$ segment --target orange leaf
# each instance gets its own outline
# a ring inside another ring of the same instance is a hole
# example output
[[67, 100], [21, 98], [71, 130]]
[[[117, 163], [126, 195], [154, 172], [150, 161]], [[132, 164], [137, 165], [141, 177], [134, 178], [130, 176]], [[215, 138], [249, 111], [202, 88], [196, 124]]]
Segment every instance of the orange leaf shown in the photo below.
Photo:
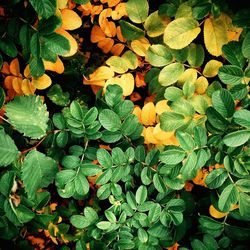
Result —
[[228, 213], [221, 212], [216, 209], [213, 205], [210, 205], [209, 210], [209, 214], [213, 217], [217, 219], [219, 219], [225, 217]]
[[143, 74], [139, 72], [137, 72], [136, 75], [135, 79], [136, 85], [137, 88], [146, 86], [146, 84], [144, 80], [144, 74]]
[[98, 25], [94, 25], [91, 31], [91, 34], [90, 39], [92, 43], [96, 43], [104, 39], [105, 38], [105, 34], [102, 30]]
[[22, 84], [22, 79], [17, 77], [15, 77], [12, 82], [12, 86], [16, 93], [20, 95], [24, 94], [23, 93], [22, 88], [21, 90]]
[[105, 53], [106, 53], [110, 52], [114, 44], [114, 40], [110, 38], [104, 38], [104, 39], [98, 42], [97, 46]]
[[119, 3], [120, 3], [121, 0], [108, 0], [108, 5], [109, 7], [113, 7], [117, 5]]
[[133, 102], [134, 102], [138, 101], [142, 99], [141, 95], [137, 92], [133, 92], [130, 96], [130, 100]]
[[123, 36], [121, 31], [121, 27], [119, 25], [117, 28], [116, 34], [117, 32], [117, 37], [121, 43], [122, 42], [125, 43], [126, 41], [126, 40]]
[[29, 79], [24, 79], [22, 80], [22, 84], [21, 88], [23, 92], [25, 95], [34, 94], [36, 89], [32, 83], [31, 83]]
[[112, 12], [112, 9], [110, 8], [106, 8], [108, 9], [104, 9], [100, 14], [98, 20], [99, 25], [102, 27], [104, 21], [107, 20], [107, 17], [110, 17]]
[[83, 16], [87, 16], [91, 14], [92, 8], [92, 6], [90, 2], [89, 2], [86, 4], [80, 5], [77, 9], [81, 11], [82, 11]]
[[100, 26], [101, 26], [101, 28], [108, 37], [112, 37], [116, 36], [116, 26], [114, 22], [110, 21], [109, 22], [106, 18], [106, 20], [104, 20]]
[[122, 52], [124, 49], [125, 45], [120, 43], [115, 44], [112, 48], [111, 51], [111, 53], [114, 55], [119, 56]]
[[59, 74], [62, 74], [64, 71], [64, 66], [60, 58], [58, 56], [57, 59], [55, 63], [48, 61], [43, 60], [45, 61], [43, 61], [45, 69], [46, 70], [54, 71], [55, 72]]
[[74, 30], [78, 28], [82, 25], [82, 21], [81, 19], [77, 14], [77, 13], [72, 10], [66, 9], [62, 9], [64, 10], [61, 10], [62, 21], [62, 25], [61, 28], [67, 30]]
[[17, 58], [16, 58], [12, 60], [10, 64], [10, 73], [15, 76], [21, 76], [20, 71], [19, 62]]
[[31, 78], [31, 76], [29, 64], [27, 65], [26, 66], [24, 70], [24, 76], [27, 78]]
[[9, 75], [10, 73], [10, 67], [8, 63], [6, 62], [4, 62], [2, 66], [1, 72], [4, 74]]
[[13, 81], [16, 77], [14, 76], [7, 76], [4, 80], [4, 85], [6, 89], [13, 89], [12, 83]]

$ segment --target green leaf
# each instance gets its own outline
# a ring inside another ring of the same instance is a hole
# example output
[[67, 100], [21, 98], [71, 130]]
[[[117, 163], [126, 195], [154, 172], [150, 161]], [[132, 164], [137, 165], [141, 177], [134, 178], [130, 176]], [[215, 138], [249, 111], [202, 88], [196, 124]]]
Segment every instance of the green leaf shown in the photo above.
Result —
[[236, 184], [238, 188], [240, 191], [241, 192], [250, 192], [250, 180], [248, 179], [241, 179], [237, 181]]
[[102, 136], [101, 138], [104, 142], [109, 143], [113, 143], [119, 141], [122, 137], [122, 133], [120, 131], [112, 132], [108, 131], [104, 131], [103, 133], [102, 131]]
[[74, 185], [76, 193], [80, 195], [81, 196], [83, 196], [87, 194], [89, 190], [89, 183], [87, 179], [84, 174], [82, 169], [80, 169], [80, 170], [76, 176], [74, 180]]
[[31, 75], [36, 78], [40, 77], [44, 74], [45, 70], [43, 62], [41, 58], [33, 57], [30, 61], [29, 63]]
[[199, 147], [204, 147], [207, 143], [207, 135], [206, 131], [203, 127], [199, 126], [196, 126], [194, 129], [194, 138], [195, 144]]
[[180, 163], [185, 157], [186, 156], [185, 151], [179, 148], [175, 148], [177, 149], [168, 149], [160, 154], [160, 161], [161, 161], [166, 164], [172, 165]]
[[152, 207], [150, 209], [148, 214], [148, 218], [151, 223], [155, 222], [160, 218], [161, 212], [161, 206], [159, 204], [155, 203], [154, 203]]
[[1, 53], [0, 55], [0, 70], [2, 67], [3, 63], [3, 59]]
[[[115, 106], [116, 108], [120, 106], [118, 105], [121, 101], [122, 100], [123, 92], [122, 88], [118, 85], [114, 84], [116, 85], [108, 85], [106, 90], [105, 95], [104, 97], [107, 104], [111, 107]], [[122, 103], [124, 103], [123, 101]], [[116, 113], [118, 113], [117, 111]]]
[[121, 130], [122, 130], [123, 135], [129, 136], [135, 132], [137, 128], [137, 124], [139, 123], [137, 116], [133, 115], [135, 114], [130, 114], [130, 115], [126, 117], [126, 118], [122, 124]]
[[148, 235], [146, 231], [142, 228], [139, 228], [138, 231], [138, 239], [142, 242], [144, 243], [148, 241]]
[[228, 177], [228, 175], [227, 171], [223, 168], [217, 168], [219, 169], [215, 169], [211, 172], [210, 172], [208, 176], [206, 177], [205, 182], [208, 187], [212, 189], [215, 189], [219, 187], [225, 182]]
[[16, 47], [15, 45], [10, 39], [6, 38], [1, 38], [0, 41], [0, 50], [8, 56], [13, 58], [17, 56], [18, 52]]
[[163, 180], [161, 176], [156, 173], [153, 178], [153, 182], [154, 186], [159, 193], [165, 193], [166, 191], [166, 185], [165, 185]]
[[240, 84], [242, 81], [244, 76], [244, 72], [243, 71], [240, 67], [233, 65], [225, 65], [219, 68], [219, 70], [218, 75], [221, 81], [226, 84], [235, 85]]
[[68, 40], [65, 37], [54, 32], [55, 33], [48, 34], [43, 36], [44, 45], [50, 50], [55, 53], [62, 56], [67, 53], [70, 49], [70, 45]]
[[250, 32], [248, 32], [245, 37], [242, 44], [242, 52], [244, 56], [245, 57], [249, 59], [250, 59]]
[[102, 222], [98, 222], [96, 225], [99, 229], [104, 230], [108, 230], [111, 226], [112, 225], [111, 222], [107, 221], [100, 221]]
[[201, 30], [197, 21], [191, 17], [181, 17], [183, 18], [178, 18], [168, 24], [164, 32], [164, 41], [170, 48], [175, 49], [181, 49], [187, 46], [188, 45], [197, 37]]
[[195, 146], [194, 140], [193, 139], [190, 134], [183, 132], [178, 130], [176, 133], [176, 137], [180, 144], [180, 147], [185, 150], [192, 150]]
[[203, 243], [203, 242], [197, 239], [194, 239], [191, 243], [192, 249], [195, 250], [202, 250], [200, 249], [204, 250], [208, 250], [208, 249]]
[[69, 136], [69, 135], [67, 131], [60, 131], [56, 136], [56, 142], [58, 147], [60, 148], [64, 148], [68, 142]]
[[109, 181], [112, 176], [113, 173], [111, 169], [109, 169], [105, 171], [97, 178], [95, 183], [99, 185], [101, 185], [105, 184]]
[[106, 211], [104, 212], [107, 219], [112, 223], [116, 223], [117, 220], [116, 219], [115, 215], [112, 211], [108, 210], [104, 210]]
[[41, 153], [35, 150], [31, 150], [26, 156], [22, 166], [22, 172], [21, 176], [25, 187], [25, 189], [31, 199], [34, 199], [36, 195], [36, 191], [40, 188], [46, 187], [51, 183], [52, 183], [58, 170], [57, 164], [56, 163], [52, 158], [48, 157]]
[[138, 209], [137, 208], [136, 200], [134, 194], [132, 192], [128, 191], [126, 194], [126, 199], [129, 206], [134, 210]]
[[228, 118], [232, 117], [232, 116], [234, 113], [234, 106], [235, 106], [233, 98], [231, 94], [228, 90], [224, 89], [222, 89], [214, 92], [212, 96], [212, 103], [215, 110], [219, 112], [223, 117]]
[[61, 130], [65, 129], [66, 127], [66, 121], [64, 117], [61, 113], [55, 113], [52, 118], [53, 124], [54, 122], [55, 127]]
[[49, 34], [56, 30], [58, 28], [62, 25], [62, 21], [60, 17], [55, 15], [54, 15], [47, 19], [43, 18], [40, 20], [39, 21], [38, 26], [38, 30], [40, 34]]
[[224, 45], [223, 44], [222, 51], [226, 59], [233, 65], [235, 65], [241, 68], [244, 66], [245, 62], [244, 56], [243, 56], [242, 52], [242, 48], [240, 43], [236, 41], [232, 41], [228, 43]]
[[9, 197], [10, 193], [14, 183], [15, 183], [14, 189], [16, 185], [17, 188], [17, 183], [15, 181], [15, 176], [13, 171], [9, 171], [5, 173], [1, 176], [0, 181], [0, 193], [4, 195], [5, 197]]
[[149, 15], [145, 21], [144, 26], [144, 27], [146, 31], [148, 36], [151, 37], [157, 37], [163, 34], [166, 27], [166, 25], [164, 25], [164, 21], [163, 20], [160, 16], [157, 10]]
[[242, 109], [238, 110], [234, 113], [233, 118], [234, 118], [234, 122], [235, 122], [240, 125], [242, 126], [250, 129], [250, 111], [245, 109]]
[[203, 64], [205, 56], [205, 53], [203, 48], [202, 45], [198, 44], [191, 43], [188, 48], [188, 55], [187, 60], [190, 66], [195, 67], [199, 67]]
[[19, 153], [14, 141], [13, 140], [8, 134], [6, 134], [4, 130], [0, 128], [0, 167], [9, 165], [10, 164], [17, 158], [18, 154]]
[[173, 59], [170, 49], [169, 50], [166, 46], [159, 44], [154, 44], [156, 45], [152, 45], [148, 48], [146, 57], [148, 62], [153, 66], [158, 67], [162, 67], [167, 65], [171, 63]]
[[79, 229], [82, 229], [88, 227], [90, 224], [86, 217], [85, 217], [81, 215], [73, 215], [72, 217], [71, 215], [70, 221], [73, 226]]
[[130, 24], [130, 23], [120, 19], [119, 24], [120, 25], [122, 34], [126, 40], [127, 39], [129, 41], [135, 40], [145, 35], [143, 30], [139, 28], [134, 25]]
[[200, 5], [199, 2], [194, 8], [193, 6], [192, 13], [193, 17], [198, 20], [202, 19], [210, 12], [211, 8], [211, 3], [202, 3], [202, 1]]
[[187, 158], [185, 160], [182, 169], [181, 167], [181, 172], [184, 180], [189, 180], [195, 178], [195, 177], [197, 173], [197, 163], [198, 159], [197, 155], [193, 150], [193, 152], [189, 154]]
[[78, 157], [74, 155], [67, 155], [63, 157], [61, 161], [62, 166], [65, 168], [69, 169], [73, 169], [77, 168], [80, 164], [80, 160], [79, 157]]
[[247, 194], [240, 192], [239, 195], [239, 211], [241, 216], [244, 216], [249, 218], [250, 216], [250, 196]]
[[164, 98], [171, 101], [176, 101], [180, 99], [182, 96], [183, 98], [183, 91], [180, 89], [176, 87], [170, 86], [172, 87], [169, 87], [165, 89]]
[[228, 212], [230, 210], [231, 206], [232, 205], [237, 203], [238, 199], [238, 192], [234, 184], [229, 184], [222, 192], [220, 196], [219, 195], [218, 207], [221, 211], [226, 212]]
[[46, 109], [46, 105], [42, 101], [40, 96], [33, 96], [21, 96], [15, 97], [15, 99], [6, 105], [6, 116], [8, 117], [9, 121], [14, 127], [16, 129], [21, 133], [22, 133], [26, 136], [30, 137], [33, 139], [39, 139], [45, 135], [46, 133], [48, 118], [48, 113]]
[[145, 21], [148, 15], [149, 9], [149, 5], [147, 0], [128, 0], [126, 4], [126, 10], [131, 21], [132, 21], [135, 23], [141, 23]]
[[147, 188], [145, 186], [141, 186], [137, 189], [135, 197], [136, 201], [138, 204], [142, 204], [146, 201], [147, 197]]
[[184, 66], [182, 63], [174, 62], [176, 63], [172, 63], [164, 67], [161, 71], [158, 78], [159, 82], [162, 86], [167, 86], [171, 85], [177, 81], [184, 71]]
[[227, 146], [232, 147], [237, 147], [242, 145], [247, 142], [250, 138], [250, 131], [246, 130], [240, 130], [227, 134], [223, 139], [223, 141]]
[[98, 115], [98, 111], [96, 107], [92, 107], [84, 116], [83, 121], [84, 119], [84, 124], [86, 125], [90, 125], [96, 120]]
[[73, 117], [77, 120], [80, 120], [80, 122], [83, 118], [83, 113], [80, 103], [74, 100], [70, 105], [70, 112]]
[[128, 67], [127, 62], [124, 58], [117, 56], [111, 56], [106, 62], [106, 63], [110, 68], [112, 70], [117, 73], [122, 74], [128, 71]]
[[38, 14], [40, 16], [46, 18], [48, 18], [53, 15], [56, 11], [56, 0], [31, 0], [29, 1], [35, 10]]
[[59, 84], [56, 84], [52, 86], [47, 93], [48, 98], [55, 104], [59, 106], [63, 106], [63, 107], [68, 105], [70, 101], [69, 98], [70, 96], [68, 92], [64, 92]]
[[97, 159], [100, 164], [105, 168], [111, 168], [113, 164], [112, 158], [108, 151], [105, 149], [101, 148], [97, 150]]
[[99, 115], [99, 120], [102, 126], [109, 131], [114, 132], [119, 131], [117, 130], [121, 129], [121, 121], [119, 117], [116, 113], [111, 110], [107, 109], [105, 109], [101, 111]]
[[37, 32], [33, 34], [30, 41], [30, 50], [32, 54], [32, 56], [36, 57], [37, 58], [41, 57], [40, 56], [40, 50], [41, 50], [40, 46], [39, 33]]
[[81, 172], [86, 176], [93, 176], [101, 172], [101, 167], [97, 165], [85, 163], [83, 164], [81, 164]]
[[163, 112], [160, 116], [160, 125], [161, 129], [165, 130], [166, 131], [172, 131], [179, 128], [185, 124], [186, 122], [185, 117], [183, 115], [173, 112]]

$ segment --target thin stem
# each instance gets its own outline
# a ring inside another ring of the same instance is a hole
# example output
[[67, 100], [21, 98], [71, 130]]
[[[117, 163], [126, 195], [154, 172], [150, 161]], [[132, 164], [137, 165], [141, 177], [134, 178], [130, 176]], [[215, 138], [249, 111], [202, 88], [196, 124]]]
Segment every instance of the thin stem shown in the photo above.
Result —
[[19, 17], [20, 20], [27, 24], [34, 30], [37, 32], [38, 30], [26, 20], [21, 17]]
[[12, 125], [9, 121], [2, 116], [0, 116], [0, 120], [1, 119], [11, 125]]
[[21, 154], [24, 154], [32, 150], [37, 148], [47, 137], [49, 133], [41, 139], [37, 144], [32, 147], [21, 152]]

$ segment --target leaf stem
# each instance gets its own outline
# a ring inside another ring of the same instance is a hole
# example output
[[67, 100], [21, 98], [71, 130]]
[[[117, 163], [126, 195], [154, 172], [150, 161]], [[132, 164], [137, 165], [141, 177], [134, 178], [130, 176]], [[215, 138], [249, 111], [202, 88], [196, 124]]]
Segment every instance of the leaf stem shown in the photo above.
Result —
[[1, 119], [7, 123], [11, 125], [12, 125], [9, 121], [2, 116], [0, 116], [0, 120]]
[[47, 134], [36, 144], [30, 148], [22, 151], [21, 154], [22, 155], [32, 150], [37, 148], [47, 137], [49, 133]]

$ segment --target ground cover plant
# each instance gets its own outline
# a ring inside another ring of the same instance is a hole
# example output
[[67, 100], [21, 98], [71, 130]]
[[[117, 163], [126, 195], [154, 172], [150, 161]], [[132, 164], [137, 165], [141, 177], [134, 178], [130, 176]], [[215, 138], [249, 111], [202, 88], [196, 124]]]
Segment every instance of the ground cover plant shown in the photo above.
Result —
[[160, 249], [181, 250], [247, 249], [250, 235], [250, 151], [249, 147], [250, 131], [249, 91], [250, 69], [250, 10], [245, 2], [209, 0], [164, 0], [160, 1], [142, 0], [12, 0], [0, 2], [0, 240], [0, 249], [67, 249], [86, 250], [124, 249], [156, 250]]

